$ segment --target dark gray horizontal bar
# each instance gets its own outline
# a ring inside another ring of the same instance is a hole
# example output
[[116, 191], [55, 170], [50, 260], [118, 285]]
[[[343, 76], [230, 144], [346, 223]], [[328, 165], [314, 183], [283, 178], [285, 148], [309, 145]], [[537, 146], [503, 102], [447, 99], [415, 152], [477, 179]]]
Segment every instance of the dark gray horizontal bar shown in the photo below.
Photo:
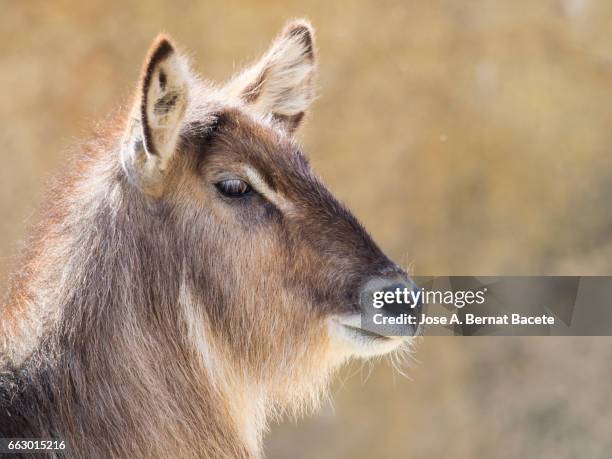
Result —
[[408, 336], [414, 334], [472, 336], [612, 336], [612, 276], [579, 277], [575, 276], [536, 276], [532, 277], [486, 276], [481, 277], [453, 276], [449, 277], [413, 277], [418, 289], [407, 291], [372, 293], [371, 297], [360, 302], [364, 307], [361, 316], [363, 330], [385, 336]]

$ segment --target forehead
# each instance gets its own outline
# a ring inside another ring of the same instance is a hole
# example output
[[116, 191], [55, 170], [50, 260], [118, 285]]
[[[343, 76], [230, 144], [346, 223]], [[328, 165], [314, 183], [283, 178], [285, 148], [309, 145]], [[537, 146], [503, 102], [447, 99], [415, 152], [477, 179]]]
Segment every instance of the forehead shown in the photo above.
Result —
[[297, 144], [269, 120], [260, 119], [239, 108], [221, 108], [201, 119], [192, 121], [186, 134], [187, 141], [194, 147], [194, 152], [200, 165], [209, 167], [234, 170], [246, 167], [253, 169], [260, 175], [275, 189], [290, 188], [291, 184], [310, 182], [314, 181], [307, 159]]

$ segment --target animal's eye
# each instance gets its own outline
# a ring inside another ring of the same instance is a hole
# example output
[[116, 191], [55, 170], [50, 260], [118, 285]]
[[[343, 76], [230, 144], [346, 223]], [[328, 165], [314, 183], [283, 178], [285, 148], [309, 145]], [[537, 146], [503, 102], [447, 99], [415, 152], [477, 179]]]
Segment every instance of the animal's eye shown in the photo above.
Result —
[[244, 196], [251, 192], [252, 190], [249, 184], [242, 180], [236, 179], [231, 179], [227, 180], [224, 180], [215, 184], [216, 188], [225, 196], [235, 198]]

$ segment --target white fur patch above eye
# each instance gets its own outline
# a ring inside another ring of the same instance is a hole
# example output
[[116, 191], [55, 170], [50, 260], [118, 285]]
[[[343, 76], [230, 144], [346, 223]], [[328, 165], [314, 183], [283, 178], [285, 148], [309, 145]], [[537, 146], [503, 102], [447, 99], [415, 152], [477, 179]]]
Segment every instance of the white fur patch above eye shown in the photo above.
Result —
[[280, 210], [283, 212], [290, 212], [293, 208], [292, 203], [286, 199], [286, 197], [272, 189], [258, 172], [250, 166], [244, 166], [244, 173], [252, 188], [273, 204]]

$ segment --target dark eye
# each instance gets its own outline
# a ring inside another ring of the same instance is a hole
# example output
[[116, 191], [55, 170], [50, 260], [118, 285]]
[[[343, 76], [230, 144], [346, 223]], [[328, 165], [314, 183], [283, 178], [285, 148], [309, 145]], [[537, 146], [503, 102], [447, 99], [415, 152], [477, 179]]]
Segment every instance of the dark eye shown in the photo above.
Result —
[[215, 184], [216, 188], [225, 196], [234, 198], [239, 197], [246, 195], [251, 192], [251, 188], [247, 182], [237, 179], [231, 179], [219, 182]]

